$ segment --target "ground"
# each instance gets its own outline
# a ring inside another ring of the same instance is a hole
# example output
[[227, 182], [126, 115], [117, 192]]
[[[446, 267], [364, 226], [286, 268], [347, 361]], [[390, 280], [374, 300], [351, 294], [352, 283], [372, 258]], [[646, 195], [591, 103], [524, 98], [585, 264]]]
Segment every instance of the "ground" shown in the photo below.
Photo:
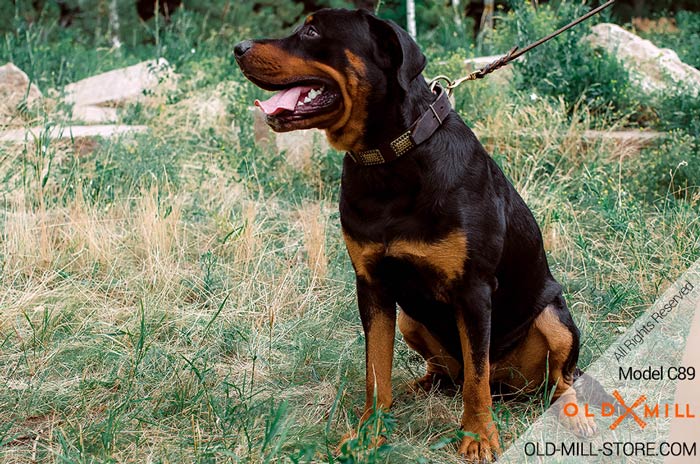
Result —
[[[256, 143], [250, 104], [261, 92], [248, 84], [225, 57], [195, 55], [178, 69], [184, 75], [177, 88], [124, 108], [124, 122], [148, 125], [148, 133], [109, 139], [39, 140], [0, 147], [0, 462], [329, 462], [341, 437], [356, 425], [364, 394], [364, 340], [355, 301], [353, 272], [341, 238], [337, 208], [341, 153], [314, 148], [307, 163], [291, 164], [271, 145]], [[501, 82], [486, 80], [456, 90], [457, 106], [533, 211], [543, 231], [548, 258], [582, 333], [581, 368], [589, 364], [700, 255], [697, 135], [677, 129], [646, 147], [586, 136], [587, 129], [610, 129], [626, 124], [624, 119], [601, 118], [584, 104], [574, 107], [555, 97], [514, 89], [505, 93]], [[385, 462], [455, 462], [462, 396], [413, 392], [409, 384], [423, 373], [422, 363], [398, 335], [394, 371], [395, 403], [390, 416], [376, 418], [389, 428], [386, 447], [369, 451], [363, 442], [352, 443], [341, 458]], [[495, 412], [505, 446], [549, 404], [546, 390], [532, 400], [496, 400]], [[59, 104], [21, 116], [26, 125], [62, 123]], [[202, 108], [214, 94], [227, 108], [222, 117], [202, 117]]]

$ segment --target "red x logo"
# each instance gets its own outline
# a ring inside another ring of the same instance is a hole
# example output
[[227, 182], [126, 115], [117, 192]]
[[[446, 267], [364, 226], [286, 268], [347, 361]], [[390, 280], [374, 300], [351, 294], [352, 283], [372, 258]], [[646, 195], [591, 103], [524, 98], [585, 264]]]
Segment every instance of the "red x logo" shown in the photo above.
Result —
[[618, 402], [626, 411], [618, 417], [614, 423], [610, 425], [610, 430], [615, 430], [617, 427], [623, 420], [626, 416], [631, 415], [637, 424], [643, 429], [645, 428], [646, 424], [635, 412], [634, 409], [646, 401], [646, 395], [641, 395], [629, 408], [625, 403], [621, 396], [617, 390], [613, 391], [613, 395]]

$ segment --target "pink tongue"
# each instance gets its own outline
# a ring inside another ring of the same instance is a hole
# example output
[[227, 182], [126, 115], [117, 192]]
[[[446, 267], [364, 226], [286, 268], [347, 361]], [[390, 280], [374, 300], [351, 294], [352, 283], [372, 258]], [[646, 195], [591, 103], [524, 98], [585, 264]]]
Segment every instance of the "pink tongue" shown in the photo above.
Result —
[[263, 101], [255, 100], [255, 105], [261, 108], [266, 115], [273, 115], [285, 110], [294, 110], [302, 93], [311, 91], [313, 87], [300, 86], [284, 90], [279, 92], [268, 99]]

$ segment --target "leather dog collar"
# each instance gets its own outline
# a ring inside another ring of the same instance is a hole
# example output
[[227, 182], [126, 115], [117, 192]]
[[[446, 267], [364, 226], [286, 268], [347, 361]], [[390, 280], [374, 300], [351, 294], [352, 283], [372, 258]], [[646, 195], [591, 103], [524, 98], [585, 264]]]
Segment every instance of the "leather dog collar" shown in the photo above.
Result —
[[357, 163], [365, 166], [383, 164], [397, 159], [432, 136], [435, 131], [439, 128], [452, 109], [447, 92], [438, 85], [434, 88], [438, 95], [434, 102], [427, 109], [406, 131], [390, 142], [382, 144], [378, 147], [373, 149], [347, 153], [350, 158]]

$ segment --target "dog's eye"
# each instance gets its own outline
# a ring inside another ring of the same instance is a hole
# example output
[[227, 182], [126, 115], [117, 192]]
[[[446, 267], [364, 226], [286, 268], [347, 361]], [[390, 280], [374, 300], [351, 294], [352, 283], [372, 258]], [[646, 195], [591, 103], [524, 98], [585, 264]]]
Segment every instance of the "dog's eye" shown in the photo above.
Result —
[[316, 28], [313, 26], [307, 26], [302, 32], [302, 36], [305, 38], [311, 38], [311, 39], [319, 37], [320, 35]]

